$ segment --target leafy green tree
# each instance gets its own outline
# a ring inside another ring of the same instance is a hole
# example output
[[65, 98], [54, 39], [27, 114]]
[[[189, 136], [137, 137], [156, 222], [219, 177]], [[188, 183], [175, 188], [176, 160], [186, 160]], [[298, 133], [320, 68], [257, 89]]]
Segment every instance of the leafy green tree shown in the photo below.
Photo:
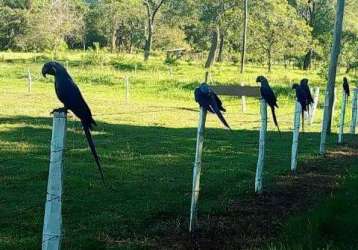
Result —
[[347, 31], [343, 33], [342, 42], [342, 61], [344, 64], [346, 68], [346, 73], [348, 73], [354, 68], [358, 68], [358, 34], [351, 32]]
[[0, 49], [11, 49], [16, 48], [16, 40], [17, 36], [25, 33], [28, 21], [27, 14], [28, 10], [26, 9], [27, 5], [25, 5], [23, 1], [11, 1], [7, 0], [0, 3]]
[[33, 8], [29, 14], [28, 26], [25, 33], [17, 37], [17, 46], [18, 46], [25, 50], [33, 49], [34, 50], [38, 50], [51, 49], [55, 54], [60, 47], [66, 46], [66, 39], [76, 39], [83, 36], [83, 13], [80, 12], [76, 1], [63, 0], [63, 1], [46, 2]]
[[333, 0], [293, 0], [295, 1], [290, 1], [291, 5], [295, 7], [298, 13], [312, 29], [311, 30], [312, 39], [310, 41], [310, 45], [304, 57], [303, 68], [305, 70], [309, 69], [311, 64], [312, 58], [314, 54], [322, 54], [319, 56], [326, 58], [328, 57], [328, 53], [330, 49], [331, 39], [331, 32], [333, 28], [335, 15], [334, 4]]
[[87, 46], [92, 46], [94, 42], [99, 42], [101, 46], [110, 46], [112, 52], [126, 48], [128, 52], [132, 51], [133, 47], [141, 47], [144, 39], [144, 26], [145, 14], [141, 5], [141, 0], [135, 0], [128, 1], [118, 0], [105, 0], [100, 2], [91, 4], [90, 10], [86, 16], [86, 30], [87, 28], [86, 36]]
[[310, 34], [310, 30], [308, 26], [305, 22], [298, 18], [294, 9], [284, 0], [263, 0], [261, 1], [256, 1], [252, 7], [251, 12], [253, 17], [249, 21], [250, 32], [249, 45], [251, 52], [255, 50], [255, 54], [263, 59], [265, 56], [268, 69], [268, 71], [271, 71], [273, 60], [276, 59], [280, 60], [285, 56], [294, 54], [297, 55], [302, 53], [309, 47]]
[[143, 0], [143, 3], [146, 9], [147, 17], [146, 36], [144, 50], [144, 59], [146, 62], [149, 58], [152, 46], [153, 36], [154, 31], [155, 27], [155, 22], [158, 12], [163, 4], [166, 0]]

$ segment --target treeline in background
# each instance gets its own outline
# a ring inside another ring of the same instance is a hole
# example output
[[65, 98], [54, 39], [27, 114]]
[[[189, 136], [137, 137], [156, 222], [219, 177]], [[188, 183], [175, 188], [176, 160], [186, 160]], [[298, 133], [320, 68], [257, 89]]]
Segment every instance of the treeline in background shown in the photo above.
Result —
[[[181, 54], [184, 50], [193, 60], [197, 58], [204, 59], [213, 55], [216, 61], [225, 60], [240, 63], [241, 56], [245, 50], [247, 62], [266, 65], [269, 71], [274, 63], [290, 64], [303, 69], [310, 69], [313, 64], [327, 65], [328, 57], [332, 42], [332, 34], [334, 25], [336, 1], [330, 0], [86, 0], [0, 0], [0, 50], [4, 51], [45, 52], [52, 53], [54, 57], [60, 52], [65, 50], [102, 49], [115, 53], [143, 53], [144, 60], [148, 60], [153, 53], [160, 53], [174, 49], [180, 49]], [[347, 0], [340, 64], [348, 72], [358, 66], [358, 0]], [[245, 17], [247, 18], [246, 49], [243, 45]]]

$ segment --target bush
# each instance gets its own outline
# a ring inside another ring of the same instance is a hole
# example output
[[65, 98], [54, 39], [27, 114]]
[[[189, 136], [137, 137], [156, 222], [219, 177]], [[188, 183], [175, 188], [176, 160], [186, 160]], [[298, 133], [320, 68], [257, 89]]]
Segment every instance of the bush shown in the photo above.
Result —
[[99, 65], [101, 66], [109, 64], [110, 60], [110, 58], [106, 55], [106, 51], [104, 49], [100, 49], [99, 44], [100, 43], [94, 43], [94, 45], [95, 49], [90, 48], [87, 53], [83, 56], [82, 55], [82, 60], [83, 64], [88, 65]]
[[238, 61], [239, 63], [239, 57], [237, 55], [233, 55], [231, 56], [231, 60], [235, 66], [236, 64], [237, 66]]
[[176, 65], [178, 64], [177, 60], [179, 60], [175, 57], [167, 57], [164, 62], [165, 64], [170, 65]]

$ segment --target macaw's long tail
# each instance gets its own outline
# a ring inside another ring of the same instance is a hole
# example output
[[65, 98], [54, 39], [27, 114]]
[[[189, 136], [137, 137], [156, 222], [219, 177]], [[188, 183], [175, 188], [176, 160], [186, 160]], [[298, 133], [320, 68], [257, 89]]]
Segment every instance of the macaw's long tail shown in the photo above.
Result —
[[273, 120], [275, 125], [277, 128], [280, 135], [281, 135], [281, 134], [277, 120], [275, 112], [275, 107], [274, 106], [270, 106], [272, 113]]
[[218, 110], [215, 112], [218, 117], [220, 120], [224, 125], [226, 127], [229, 129], [231, 129], [231, 128], [225, 119], [220, 110]]
[[213, 111], [214, 111], [220, 120], [224, 125], [226, 127], [231, 130], [230, 126], [229, 125], [222, 114], [220, 110], [220, 109], [224, 111], [225, 110], [222, 106], [222, 103], [219, 98], [215, 95], [216, 96], [211, 97], [210, 103]]
[[100, 164], [99, 158], [96, 151], [95, 145], [94, 145], [90, 130], [89, 126], [86, 126], [82, 121], [83, 129], [84, 131], [90, 148], [93, 155], [99, 171], [100, 173], [103, 184], [106, 186], [105, 179], [104, 181], [104, 176], [102, 168]]

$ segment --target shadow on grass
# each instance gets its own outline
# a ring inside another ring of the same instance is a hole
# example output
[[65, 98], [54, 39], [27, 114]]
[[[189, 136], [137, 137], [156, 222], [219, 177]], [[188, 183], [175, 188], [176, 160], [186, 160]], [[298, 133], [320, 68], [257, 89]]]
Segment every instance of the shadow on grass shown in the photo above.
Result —
[[[118, 192], [110, 192], [101, 185], [100, 178], [78, 121], [69, 120], [66, 139], [63, 211], [65, 235], [63, 243], [65, 249], [105, 249], [109, 246], [114, 247], [138, 248], [155, 247], [162, 237], [166, 237], [172, 232], [186, 234], [191, 193], [192, 167], [194, 159], [196, 138], [196, 128], [174, 128], [121, 125], [98, 122], [98, 126], [93, 134], [107, 180]], [[0, 135], [0, 184], [2, 191], [0, 195], [0, 239], [0, 248], [11, 249], [37, 249], [41, 243], [41, 236], [49, 159], [52, 119], [23, 116], [0, 117], [0, 123], [4, 128]], [[243, 197], [252, 195], [258, 150], [258, 131], [238, 130], [231, 132], [225, 130], [208, 128], [205, 137], [199, 214], [203, 219], [211, 214], [226, 214], [228, 204]], [[265, 186], [270, 185], [275, 175], [289, 172], [290, 149], [292, 133], [282, 133], [281, 137], [275, 132], [269, 132], [267, 139], [265, 178]], [[300, 137], [300, 158], [318, 158], [314, 153], [318, 147], [319, 133], [306, 133]]]

